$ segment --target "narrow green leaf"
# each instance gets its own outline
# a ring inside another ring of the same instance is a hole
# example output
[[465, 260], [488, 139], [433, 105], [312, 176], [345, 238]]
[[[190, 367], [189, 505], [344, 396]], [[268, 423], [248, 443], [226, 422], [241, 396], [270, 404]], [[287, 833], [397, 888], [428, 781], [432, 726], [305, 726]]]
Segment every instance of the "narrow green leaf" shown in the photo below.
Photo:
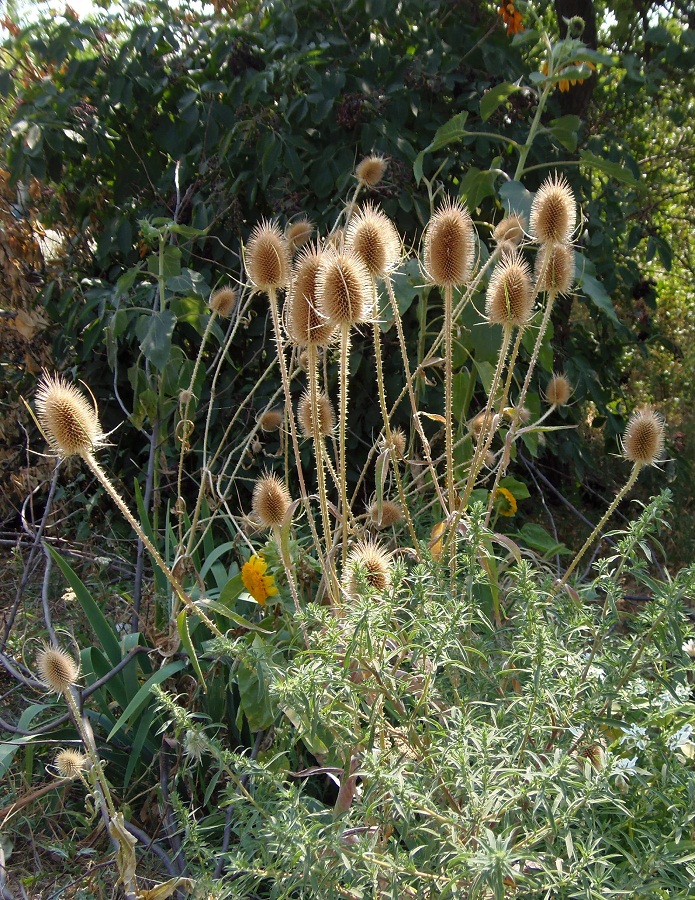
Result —
[[637, 180], [632, 172], [626, 167], [619, 163], [610, 161], [596, 155], [587, 150], [581, 150], [579, 156], [582, 163], [614, 178], [620, 182], [629, 185], [633, 185], [637, 184]]
[[107, 737], [107, 742], [111, 740], [119, 730], [125, 726], [133, 717], [141, 712], [151, 700], [151, 687], [161, 683], [187, 666], [184, 660], [179, 660], [162, 667], [143, 684], [135, 696], [124, 710], [116, 724]]
[[71, 567], [54, 549], [47, 545], [48, 551], [61, 570], [77, 598], [112, 666], [116, 665], [121, 661], [122, 655], [120, 644], [116, 635], [86, 587]]
[[199, 683], [202, 687], [204, 692], [207, 692], [205, 680], [190, 634], [188, 620], [187, 610], [183, 610], [177, 617], [177, 629], [183, 645], [187, 652], [198, 677]]

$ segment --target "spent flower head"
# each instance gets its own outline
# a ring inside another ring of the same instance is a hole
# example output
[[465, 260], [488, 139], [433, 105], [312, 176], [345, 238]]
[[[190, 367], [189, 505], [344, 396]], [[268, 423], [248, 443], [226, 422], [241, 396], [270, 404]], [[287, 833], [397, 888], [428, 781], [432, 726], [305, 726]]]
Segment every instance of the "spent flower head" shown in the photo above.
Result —
[[95, 406], [74, 386], [58, 375], [52, 376], [44, 372], [39, 383], [36, 395], [36, 408], [39, 422], [52, 450], [62, 458], [78, 455], [90, 455], [105, 443], [105, 436], [100, 425]]

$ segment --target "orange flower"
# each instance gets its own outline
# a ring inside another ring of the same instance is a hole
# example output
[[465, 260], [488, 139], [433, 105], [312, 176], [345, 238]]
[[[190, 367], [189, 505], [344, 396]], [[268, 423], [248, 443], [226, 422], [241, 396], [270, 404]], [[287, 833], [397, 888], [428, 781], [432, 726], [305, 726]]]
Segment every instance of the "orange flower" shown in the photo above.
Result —
[[524, 30], [522, 14], [517, 10], [514, 2], [504, 2], [498, 9], [498, 13], [502, 18], [508, 35], [514, 35]]
[[265, 574], [267, 567], [266, 561], [260, 555], [252, 555], [242, 567], [241, 575], [244, 586], [248, 592], [261, 606], [265, 606], [267, 598], [277, 594], [278, 590], [274, 583], [273, 576]]
[[[585, 79], [560, 79], [557, 83], [560, 92], [568, 92], [571, 86], [583, 83]], [[567, 68], [575, 67], [581, 64], [585, 65], [592, 70], [595, 70], [595, 65], [590, 62], [582, 61], [576, 61], [569, 64], [560, 71], [563, 71]], [[548, 73], [548, 66], [546, 61], [541, 67], [542, 74], [547, 75]]]
[[503, 487], [498, 487], [495, 493], [495, 506], [499, 514], [505, 517], [511, 517], [517, 512], [517, 503], [513, 494], [507, 489]]

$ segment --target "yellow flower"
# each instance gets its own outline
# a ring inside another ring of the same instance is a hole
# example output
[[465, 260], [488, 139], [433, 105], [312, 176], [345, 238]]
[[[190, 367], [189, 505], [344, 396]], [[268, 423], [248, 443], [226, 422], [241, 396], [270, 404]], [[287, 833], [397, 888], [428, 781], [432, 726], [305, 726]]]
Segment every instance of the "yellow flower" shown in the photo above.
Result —
[[506, 517], [511, 517], [517, 512], [517, 503], [513, 494], [507, 488], [501, 487], [495, 491], [495, 504], [499, 514]]
[[267, 599], [278, 593], [273, 576], [265, 574], [267, 567], [266, 561], [260, 555], [252, 555], [248, 561], [243, 564], [241, 573], [242, 581], [247, 591], [261, 606], [265, 606]]
[[430, 548], [432, 556], [436, 560], [440, 560], [443, 552], [442, 540], [446, 527], [444, 522], [440, 522], [433, 526], [430, 539]]

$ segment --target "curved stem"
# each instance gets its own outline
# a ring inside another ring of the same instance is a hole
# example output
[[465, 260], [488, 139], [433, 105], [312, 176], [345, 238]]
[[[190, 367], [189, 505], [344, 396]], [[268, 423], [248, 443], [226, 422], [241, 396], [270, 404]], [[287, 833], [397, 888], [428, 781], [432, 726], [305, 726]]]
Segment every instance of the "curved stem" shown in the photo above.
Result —
[[619, 504], [636, 482], [637, 478], [642, 467], [642, 464], [636, 463], [628, 480], [624, 486], [618, 493], [604, 515], [589, 536], [560, 581], [556, 583], [551, 592], [551, 596], [554, 596], [561, 588], [565, 586], [570, 576], [577, 566], [584, 555]]

